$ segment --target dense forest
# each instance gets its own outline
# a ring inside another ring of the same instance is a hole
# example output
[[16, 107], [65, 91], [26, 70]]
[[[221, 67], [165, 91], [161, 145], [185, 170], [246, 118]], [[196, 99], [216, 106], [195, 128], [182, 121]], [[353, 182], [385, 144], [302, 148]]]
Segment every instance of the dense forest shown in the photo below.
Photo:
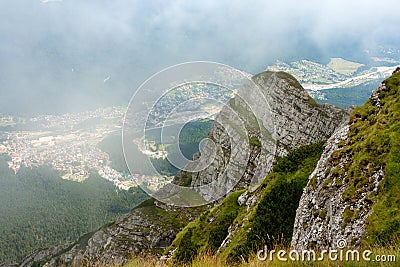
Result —
[[75, 240], [83, 234], [97, 229], [127, 212], [147, 198], [146, 194], [138, 188], [132, 188], [128, 191], [119, 190], [111, 183], [100, 177], [96, 173], [92, 173], [88, 179], [81, 183], [61, 179], [58, 173], [48, 167], [29, 169], [23, 168], [16, 174], [7, 168], [6, 156], [0, 154], [0, 263], [17, 261], [21, 260], [23, 256], [41, 248], [52, 246]]

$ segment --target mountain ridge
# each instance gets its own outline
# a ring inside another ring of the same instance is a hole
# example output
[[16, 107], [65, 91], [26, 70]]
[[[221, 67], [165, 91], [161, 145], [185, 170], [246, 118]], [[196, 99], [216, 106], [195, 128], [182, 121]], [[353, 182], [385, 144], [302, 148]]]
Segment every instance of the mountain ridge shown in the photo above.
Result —
[[[354, 109], [326, 142], [320, 143], [319, 150], [312, 149], [317, 143], [292, 150], [286, 156], [279, 159], [260, 187], [231, 195], [219, 205], [184, 228], [166, 252], [169, 258], [175, 263], [189, 263], [198, 256], [210, 251], [224, 262], [233, 263], [244, 260], [266, 246], [270, 248], [275, 246], [294, 249], [298, 251], [311, 250], [334, 249], [340, 246], [351, 249], [375, 246], [397, 246], [400, 234], [398, 223], [400, 156], [399, 118], [400, 114], [400, 69], [395, 69], [392, 77], [384, 81], [372, 94], [369, 100], [362, 106]], [[218, 231], [226, 236], [217, 249], [213, 249], [216, 234], [213, 222], [220, 220], [222, 214], [229, 214], [227, 203], [236, 201], [236, 213], [229, 219], [231, 223]], [[291, 187], [295, 180], [302, 184], [298, 187]], [[302, 161], [299, 169], [298, 160]]]
[[[211, 187], [211, 191], [198, 191], [203, 196], [209, 196], [216, 193], [226, 195], [233, 191], [250, 187], [255, 188], [272, 169], [276, 159], [288, 155], [289, 151], [301, 146], [325, 140], [329, 137], [348, 115], [346, 111], [330, 105], [319, 105], [310, 97], [293, 76], [280, 72], [276, 73], [267, 71], [254, 76], [252, 81], [260, 87], [261, 97], [254, 97], [254, 92], [248, 92], [246, 86], [239, 91], [246, 102], [251, 104], [254, 110], [249, 109], [243, 99], [236, 97], [231, 100], [228, 107], [222, 110], [219, 116], [231, 117], [228, 110], [235, 109], [244, 121], [244, 126], [249, 134], [245, 136], [236, 135], [233, 139], [229, 140], [224, 132], [224, 120], [218, 121], [218, 116], [209, 134], [209, 138], [215, 141], [217, 148], [217, 160], [204, 170], [197, 173], [191, 173], [190, 177], [182, 177], [188, 174], [184, 172], [178, 172], [175, 182], [180, 179], [184, 182], [189, 178], [192, 187], [223, 179], [216, 170], [224, 168], [229, 157], [233, 154], [229, 145], [236, 142], [236, 138], [248, 138], [249, 146], [249, 160], [244, 167], [244, 173], [236, 172], [236, 176], [240, 175], [239, 181], [233, 189], [222, 187]], [[27, 260], [20, 266], [33, 266], [34, 262], [48, 263], [48, 266], [54, 266], [60, 263], [71, 265], [78, 265], [83, 262], [88, 262], [92, 265], [99, 265], [122, 264], [127, 262], [130, 257], [143, 253], [148, 253], [161, 255], [163, 249], [170, 245], [178, 232], [188, 223], [194, 220], [203, 212], [217, 204], [208, 205], [195, 208], [181, 208], [163, 204], [159, 201], [152, 199], [134, 209], [127, 215], [108, 226], [102, 228], [81, 244], [75, 243], [65, 251], [56, 255], [46, 252], [38, 252], [30, 257], [31, 261]], [[271, 110], [265, 110], [266, 104], [262, 99], [267, 99]], [[260, 118], [254, 118], [254, 113], [261, 114]], [[271, 136], [276, 137], [276, 144]], [[235, 169], [231, 175], [235, 176]]]

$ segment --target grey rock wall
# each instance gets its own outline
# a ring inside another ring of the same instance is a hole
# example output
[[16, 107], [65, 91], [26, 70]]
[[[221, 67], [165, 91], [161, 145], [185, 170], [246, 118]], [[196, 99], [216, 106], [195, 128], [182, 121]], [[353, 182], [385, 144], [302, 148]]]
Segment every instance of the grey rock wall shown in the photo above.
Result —
[[[364, 186], [359, 193], [355, 194], [350, 201], [346, 201], [344, 194], [350, 185], [345, 166], [351, 162], [351, 154], [346, 148], [349, 139], [348, 134], [350, 125], [346, 122], [328, 141], [324, 151], [314, 171], [310, 176], [308, 184], [305, 188], [297, 210], [292, 241], [292, 247], [298, 250], [313, 248], [319, 249], [336, 248], [339, 241], [349, 247], [358, 247], [361, 243], [366, 231], [365, 227], [367, 218], [372, 212], [372, 200], [368, 197], [377, 192], [379, 184], [384, 178], [384, 173], [381, 167], [369, 177], [369, 182], [368, 186]], [[381, 103], [379, 99], [379, 92], [385, 88], [384, 83], [372, 93], [370, 100], [371, 104], [379, 108], [381, 107]]]
[[[260, 90], [256, 94], [253, 87], [244, 87], [237, 94], [241, 97], [236, 97], [222, 110], [210, 132], [209, 137], [214, 142], [205, 144], [215, 146], [216, 158], [210, 166], [201, 171], [191, 174], [191, 186], [198, 188], [198, 192], [208, 201], [215, 195], [225, 195], [233, 189], [225, 187], [226, 181], [232, 180], [237, 183], [233, 190], [245, 188], [251, 185], [255, 185], [263, 179], [271, 169], [276, 158], [286, 155], [288, 150], [304, 145], [328, 139], [348, 115], [346, 111], [331, 105], [318, 105], [292, 76], [285, 73], [263, 72], [251, 78]], [[238, 129], [230, 136], [227, 132], [231, 124], [228, 113], [236, 110], [243, 122], [246, 133], [241, 133]], [[248, 157], [240, 157], [247, 159], [244, 166], [229, 166], [229, 161], [238, 153], [247, 153]], [[214, 181], [220, 181], [209, 187], [201, 188], [202, 185], [208, 184]], [[256, 138], [261, 145], [253, 145]], [[251, 140], [249, 146], [243, 139]], [[249, 92], [249, 88], [254, 90]]]

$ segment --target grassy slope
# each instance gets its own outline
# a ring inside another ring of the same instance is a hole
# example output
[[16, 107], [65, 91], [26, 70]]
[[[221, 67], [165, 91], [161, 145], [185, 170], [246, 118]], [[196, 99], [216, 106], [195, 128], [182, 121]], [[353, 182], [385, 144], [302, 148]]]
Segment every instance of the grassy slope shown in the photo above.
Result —
[[[237, 234], [233, 238], [232, 242], [226, 249], [222, 251], [221, 256], [229, 262], [236, 262], [242, 259], [247, 259], [251, 254], [256, 252], [266, 244], [270, 247], [277, 244], [288, 245], [292, 235], [294, 219], [300, 198], [309, 176], [314, 169], [323, 151], [323, 142], [319, 143], [303, 146], [290, 152], [287, 156], [278, 160], [274, 167], [272, 172], [265, 178], [263, 183], [253, 194], [261, 193], [261, 197], [256, 204], [250, 210], [238, 215], [236, 223], [244, 223]], [[243, 218], [248, 216], [248, 220]]]
[[370, 185], [369, 177], [380, 168], [383, 168], [385, 176], [380, 185], [379, 194], [370, 198], [375, 201], [373, 208], [374, 212], [368, 219], [366, 244], [374, 244], [387, 245], [395, 241], [400, 239], [400, 214], [399, 210], [400, 206], [400, 72], [384, 81], [386, 89], [381, 91], [379, 97], [383, 106], [379, 109], [368, 101], [362, 106], [355, 109], [352, 113], [350, 120], [349, 144], [345, 148], [352, 156], [351, 162], [347, 168], [348, 173], [348, 177], [351, 182], [350, 188], [345, 192], [345, 196], [351, 201], [352, 197], [362, 191], [362, 187]]
[[176, 262], [190, 262], [197, 254], [209, 251], [215, 253], [228, 233], [228, 228], [238, 214], [238, 213], [244, 209], [237, 204], [237, 199], [244, 190], [233, 193], [229, 196], [219, 205], [205, 212], [196, 220], [188, 224], [177, 236], [173, 243], [167, 250], [178, 248], [174, 255]]
[[[231, 263], [239, 261], [242, 257], [246, 258], [265, 244], [271, 245], [277, 243], [287, 244], [291, 236], [296, 210], [304, 187], [322, 152], [323, 146], [321, 142], [299, 148], [289, 153], [287, 157], [279, 159], [272, 172], [265, 178], [264, 182], [253, 194], [261, 193], [261, 197], [256, 205], [248, 213], [245, 206], [238, 206], [237, 199], [244, 191], [238, 191], [231, 194], [219, 205], [204, 213], [195, 221], [186, 226], [182, 232], [178, 234], [169, 250], [177, 248], [173, 258], [176, 263], [191, 262], [198, 254], [215, 253], [228, 233], [228, 229], [232, 224], [244, 222], [244, 227], [240, 227], [232, 242], [220, 255]], [[244, 216], [248, 216], [248, 220], [243, 220]]]

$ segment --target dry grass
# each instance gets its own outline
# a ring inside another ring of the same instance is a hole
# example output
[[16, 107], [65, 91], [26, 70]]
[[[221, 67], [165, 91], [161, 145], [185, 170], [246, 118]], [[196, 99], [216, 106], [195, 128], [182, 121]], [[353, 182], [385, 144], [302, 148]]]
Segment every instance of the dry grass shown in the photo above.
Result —
[[[247, 262], [243, 261], [240, 263], [234, 264], [230, 264], [220, 257], [209, 254], [202, 254], [195, 258], [191, 264], [179, 265], [183, 267], [215, 267], [213, 266], [222, 267], [243, 267], [248, 266], [252, 267], [271, 266], [283, 267], [312, 266], [330, 267], [339, 266], [378, 266], [393, 267], [400, 266], [400, 248], [397, 246], [391, 246], [386, 248], [378, 247], [373, 247], [365, 248], [372, 251], [371, 260], [374, 259], [376, 255], [395, 255], [397, 261], [393, 262], [389, 262], [363, 261], [361, 254], [363, 250], [360, 250], [360, 256], [361, 260], [359, 262], [355, 261], [332, 261], [325, 257], [323, 261], [310, 261], [306, 262], [296, 261], [291, 261], [283, 262], [278, 260], [276, 254], [274, 256], [274, 261], [269, 260], [263, 261], [258, 260], [256, 255], [250, 256]], [[172, 261], [162, 262], [156, 258], [136, 258], [124, 267], [162, 267], [166, 266], [169, 267], [174, 266]], [[275, 250], [279, 250], [281, 248], [275, 248]], [[288, 251], [290, 250], [286, 249], [284, 250]]]

